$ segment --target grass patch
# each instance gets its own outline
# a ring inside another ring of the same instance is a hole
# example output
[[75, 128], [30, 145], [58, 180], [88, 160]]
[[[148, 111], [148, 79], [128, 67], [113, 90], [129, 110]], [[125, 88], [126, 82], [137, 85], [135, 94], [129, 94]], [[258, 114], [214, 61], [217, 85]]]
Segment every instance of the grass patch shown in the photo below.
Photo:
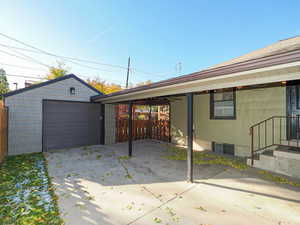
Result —
[[[194, 158], [194, 164], [205, 164], [220, 165], [229, 166], [236, 169], [243, 170], [247, 169], [248, 167], [245, 163], [238, 159], [231, 158], [224, 156], [216, 154], [210, 151], [205, 151], [199, 152], [195, 151], [193, 154]], [[176, 147], [174, 146], [167, 146], [167, 150], [168, 154], [162, 158], [164, 158], [172, 160], [186, 160], [187, 158], [187, 152], [185, 149]]]
[[[204, 151], [200, 152], [194, 152], [194, 164], [205, 164], [220, 165], [229, 166], [236, 169], [241, 170], [245, 170], [250, 167], [240, 160], [216, 154], [216, 153], [209, 151]], [[275, 175], [267, 171], [263, 170], [259, 170], [258, 174], [259, 173], [264, 179], [272, 181], [276, 183], [291, 185], [296, 187], [300, 187], [300, 183], [295, 182], [288, 179], [282, 176]], [[186, 160], [187, 158], [187, 152], [185, 149], [173, 146], [167, 146], [167, 155], [162, 157], [164, 158], [172, 160]]]
[[201, 206], [198, 207], [194, 208], [196, 209], [199, 210], [206, 212], [208, 211], [203, 207]]
[[300, 183], [299, 183], [292, 181], [288, 180], [288, 179], [281, 176], [275, 175], [267, 171], [263, 170], [259, 172], [259, 173], [263, 175], [263, 177], [276, 183], [292, 185], [292, 186], [299, 187], [300, 189]]
[[7, 157], [6, 161], [0, 166], [0, 225], [7, 225], [15, 224], [22, 225], [40, 225], [44, 224], [55, 225], [61, 225], [63, 222], [59, 215], [58, 207], [56, 202], [57, 198], [54, 193], [50, 178], [49, 178], [46, 166], [46, 162], [42, 153], [36, 153], [32, 154], [27, 154]]
[[129, 179], [133, 179], [133, 178], [130, 174], [126, 174], [125, 177], [125, 178]]
[[155, 223], [161, 223], [163, 221], [159, 218], [156, 217], [153, 219]]
[[119, 156], [118, 159], [121, 160], [128, 160], [132, 157], [128, 156]]

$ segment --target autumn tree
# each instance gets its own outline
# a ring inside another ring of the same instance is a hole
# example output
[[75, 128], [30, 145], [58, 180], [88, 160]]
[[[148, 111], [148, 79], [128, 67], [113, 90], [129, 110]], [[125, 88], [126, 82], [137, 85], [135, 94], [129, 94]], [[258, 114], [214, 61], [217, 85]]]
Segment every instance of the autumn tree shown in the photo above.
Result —
[[67, 75], [68, 71], [68, 69], [65, 64], [64, 62], [59, 62], [58, 60], [57, 65], [58, 66], [54, 66], [49, 69], [49, 73], [46, 77], [47, 80], [51, 80], [54, 79]]
[[87, 79], [87, 83], [89, 84], [101, 92], [105, 94], [109, 94], [114, 92], [121, 91], [122, 89], [122, 87], [120, 85], [112, 83], [109, 83], [106, 81], [97, 77], [98, 78], [91, 79]]
[[147, 80], [147, 81], [137, 83], [137, 84], [133, 86], [137, 87], [151, 84], [153, 82], [151, 80]]
[[0, 69], [0, 101], [3, 97], [3, 94], [7, 93], [9, 90], [9, 85], [7, 80], [6, 73], [4, 69]]
[[129, 90], [131, 88], [142, 86], [151, 84], [153, 82], [151, 80], [147, 80], [147, 81], [140, 82], [135, 84], [131, 83], [130, 82], [128, 86]]

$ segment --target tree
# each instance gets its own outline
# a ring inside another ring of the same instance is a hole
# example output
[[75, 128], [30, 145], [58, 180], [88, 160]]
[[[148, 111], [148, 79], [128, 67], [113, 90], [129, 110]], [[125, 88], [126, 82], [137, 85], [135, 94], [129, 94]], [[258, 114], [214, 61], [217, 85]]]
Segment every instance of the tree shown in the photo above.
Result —
[[9, 85], [7, 80], [6, 73], [4, 69], [0, 69], [0, 101], [3, 97], [3, 94], [7, 93], [9, 90]]
[[47, 80], [50, 80], [55, 79], [59, 77], [65, 76], [68, 72], [68, 68], [66, 68], [66, 66], [64, 62], [61, 62], [57, 61], [57, 65], [55, 68], [54, 66], [49, 69], [49, 73], [46, 77]]
[[135, 86], [136, 87], [147, 85], [151, 84], [153, 82], [151, 80], [147, 80], [147, 81], [137, 83]]
[[148, 81], [145, 81], [134, 84], [130, 82], [128, 86], [129, 90], [131, 88], [142, 86], [151, 84], [153, 82], [150, 80], [146, 80]]
[[103, 80], [98, 77], [97, 78], [91, 79], [87, 79], [87, 83], [89, 84], [101, 92], [105, 94], [109, 94], [115, 92], [123, 90], [121, 89], [123, 88], [119, 85], [113, 83], [109, 83], [104, 80]]

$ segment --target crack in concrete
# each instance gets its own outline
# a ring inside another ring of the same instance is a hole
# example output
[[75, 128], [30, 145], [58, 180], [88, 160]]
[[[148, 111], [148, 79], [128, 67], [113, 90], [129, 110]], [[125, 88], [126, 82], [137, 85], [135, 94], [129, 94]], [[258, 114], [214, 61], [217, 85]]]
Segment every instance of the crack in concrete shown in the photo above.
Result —
[[186, 193], [195, 188], [198, 184], [192, 184], [192, 186], [186, 189], [175, 196], [169, 199], [156, 207], [152, 209], [140, 216], [126, 224], [126, 225], [130, 225], [136, 222], [144, 217], [148, 215], [165, 205], [176, 199], [180, 196]]
[[116, 152], [112, 150], [113, 153], [116, 158], [125, 171], [126, 172], [126, 176], [131, 177], [131, 179], [133, 182], [131, 183], [136, 184], [137, 184], [140, 186], [154, 197], [160, 201], [161, 201], [154, 193], [149, 190], [144, 186], [140, 184], [139, 185], [138, 183], [134, 178], [129, 172], [128, 168], [125, 165], [120, 158], [118, 158], [116, 153], [114, 153]]
[[[190, 191], [200, 184], [202, 184], [199, 182], [197, 183], [193, 183], [191, 187], [189, 187], [181, 192], [175, 196], [163, 202], [163, 203], [152, 209], [140, 216], [126, 224], [126, 225], [130, 225], [136, 222], [146, 216], [150, 214], [158, 209], [174, 200], [175, 200], [180, 196], [181, 196], [186, 193]], [[225, 172], [226, 171], [221, 171], [208, 178], [205, 178], [205, 180], [208, 180], [213, 178], [219, 175], [220, 174]], [[146, 189], [149, 193], [153, 193], [147, 189]], [[162, 200], [160, 199], [159, 199], [160, 201]], [[154, 194], [153, 195], [156, 197]]]
[[[162, 203], [138, 217], [126, 224], [126, 225], [130, 225], [134, 223], [148, 215], [159, 209], [165, 205], [175, 200], [181, 196], [185, 194], [195, 188], [200, 184], [205, 184], [205, 182], [201, 181], [203, 182], [196, 181], [189, 187], [173, 197], [167, 200], [162, 202], [162, 201], [163, 200], [158, 197], [151, 191], [146, 187], [138, 183], [131, 174], [130, 174], [128, 169], [122, 159], [118, 158], [118, 154], [116, 154], [116, 152], [112, 150], [113, 154], [122, 167], [125, 171], [126, 172], [126, 176], [131, 177], [132, 183], [134, 183], [140, 186], [145, 190], [151, 195]], [[227, 172], [223, 170], [217, 172], [211, 176], [209, 177], [205, 177], [204, 180], [208, 180], [212, 179], [221, 174]]]

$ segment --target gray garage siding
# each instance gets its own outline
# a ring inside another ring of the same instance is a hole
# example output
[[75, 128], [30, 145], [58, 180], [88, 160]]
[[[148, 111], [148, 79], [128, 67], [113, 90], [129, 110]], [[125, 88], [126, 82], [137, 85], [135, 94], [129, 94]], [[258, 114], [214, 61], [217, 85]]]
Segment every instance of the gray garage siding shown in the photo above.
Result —
[[[79, 101], [90, 101], [90, 97], [98, 94], [97, 92], [84, 85], [72, 77], [68, 79], [62, 80], [45, 86], [29, 90], [15, 95], [9, 96], [5, 98], [5, 103], [9, 108], [9, 119], [8, 123], [9, 127], [8, 136], [8, 155], [27, 153], [38, 152], [42, 152], [42, 100], [45, 99]], [[76, 95], [70, 95], [69, 88], [74, 87], [76, 91]]]
[[115, 133], [116, 127], [116, 118], [115, 109], [116, 105], [112, 104], [105, 104], [105, 144], [112, 144], [116, 142], [115, 140], [116, 140], [115, 136], [116, 132]]

